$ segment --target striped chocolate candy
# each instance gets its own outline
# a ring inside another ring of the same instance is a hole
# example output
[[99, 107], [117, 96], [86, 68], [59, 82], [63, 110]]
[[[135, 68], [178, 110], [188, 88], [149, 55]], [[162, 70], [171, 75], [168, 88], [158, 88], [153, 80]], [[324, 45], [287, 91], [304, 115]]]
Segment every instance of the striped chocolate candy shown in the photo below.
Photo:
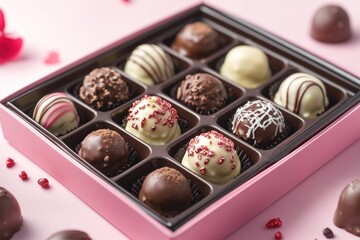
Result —
[[33, 119], [56, 136], [63, 135], [73, 130], [78, 127], [80, 122], [78, 114], [76, 108], [74, 104], [67, 94], [59, 92], [55, 92], [47, 95], [40, 99], [36, 105], [33, 114]]
[[299, 115], [305, 118], [313, 118], [320, 114], [324, 112], [329, 103], [326, 92], [326, 89], [324, 85], [320, 80], [313, 76], [309, 74], [303, 73], [296, 73], [287, 77], [281, 84], [274, 98], [274, 102]]
[[135, 79], [140, 81], [148, 85], [152, 85], [160, 83], [170, 78], [174, 75], [174, 66], [172, 60], [168, 54], [163, 51], [160, 47], [154, 44], [142, 44], [136, 48], [131, 54], [125, 65], [124, 70], [126, 73]]

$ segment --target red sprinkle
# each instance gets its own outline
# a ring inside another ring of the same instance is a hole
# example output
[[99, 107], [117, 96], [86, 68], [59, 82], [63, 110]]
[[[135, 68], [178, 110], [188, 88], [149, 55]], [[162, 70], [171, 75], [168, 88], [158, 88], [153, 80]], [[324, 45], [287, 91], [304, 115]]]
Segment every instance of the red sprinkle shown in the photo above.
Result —
[[48, 188], [49, 187], [49, 183], [48, 179], [44, 178], [40, 178], [38, 181], [38, 184], [43, 188]]
[[11, 168], [15, 165], [15, 161], [13, 159], [9, 158], [6, 160], [6, 166], [7, 168]]
[[28, 176], [26, 172], [25, 171], [21, 171], [19, 175], [19, 177], [23, 180], [27, 180], [28, 178]]
[[280, 218], [278, 217], [271, 219], [266, 223], [266, 227], [269, 228], [277, 228], [281, 226], [282, 224], [282, 222]]
[[46, 57], [45, 56], [44, 63], [48, 65], [55, 64], [59, 63], [60, 61], [59, 53], [55, 51], [51, 51], [51, 53], [50, 51]]
[[279, 230], [278, 232], [276, 232], [274, 236], [276, 240], [278, 240], [282, 239], [282, 234]]

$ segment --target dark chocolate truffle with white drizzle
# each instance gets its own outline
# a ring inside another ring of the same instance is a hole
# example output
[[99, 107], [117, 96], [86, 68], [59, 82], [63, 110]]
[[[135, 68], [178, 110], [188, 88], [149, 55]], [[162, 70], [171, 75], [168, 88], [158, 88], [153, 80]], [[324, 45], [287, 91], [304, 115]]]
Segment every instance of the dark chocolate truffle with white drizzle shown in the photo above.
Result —
[[3, 240], [7, 240], [11, 239], [14, 234], [18, 231], [19, 231], [22, 225], [23, 220], [20, 207], [16, 199], [9, 191], [2, 187], [0, 187], [0, 239]]
[[275, 107], [274, 105], [269, 102], [262, 100], [256, 100], [254, 101], [249, 101], [244, 105], [238, 108], [233, 118], [232, 125], [232, 132], [237, 136], [246, 141], [251, 141], [254, 145], [261, 144], [268, 144], [272, 141], [280, 134], [284, 131], [285, 127], [285, 120], [280, 110]]

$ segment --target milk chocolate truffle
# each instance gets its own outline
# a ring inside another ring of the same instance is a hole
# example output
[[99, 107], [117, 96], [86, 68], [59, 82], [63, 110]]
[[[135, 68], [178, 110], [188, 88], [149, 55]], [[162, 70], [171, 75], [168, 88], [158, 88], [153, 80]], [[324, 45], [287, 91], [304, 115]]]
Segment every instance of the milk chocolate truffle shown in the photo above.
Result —
[[22, 218], [20, 206], [15, 198], [9, 191], [2, 187], [0, 187], [0, 239], [3, 240], [7, 240], [11, 239], [14, 234], [18, 231], [19, 231], [22, 225], [23, 218]]
[[266, 55], [263, 51], [258, 48], [250, 46], [245, 45], [241, 45], [233, 48], [227, 54], [225, 58], [224, 62], [220, 68], [220, 73], [224, 76], [238, 84], [246, 88], [250, 89], [255, 88], [259, 86], [268, 80], [271, 76], [271, 72], [268, 59]]
[[341, 193], [335, 213], [334, 218], [334, 223], [337, 227], [345, 229], [348, 232], [355, 235], [360, 237], [360, 179], [355, 179], [345, 187]]
[[88, 234], [82, 231], [76, 230], [63, 230], [65, 231], [60, 231], [50, 236], [47, 240], [92, 240]]
[[322, 42], [331, 43], [336, 43], [343, 42], [347, 40], [351, 37], [351, 30], [349, 17], [346, 11], [342, 7], [335, 5], [326, 5], [317, 10], [312, 20], [311, 30], [311, 34], [312, 38]]
[[100, 110], [106, 109], [124, 101], [129, 98], [129, 90], [128, 86], [119, 73], [113, 69], [106, 67], [101, 68], [97, 68], [93, 70], [84, 78], [83, 83], [80, 89], [80, 98], [88, 105], [95, 109]]
[[126, 130], [142, 140], [147, 143], [154, 145], [163, 145], [169, 142], [180, 135], [181, 133], [178, 123], [179, 116], [178, 115], [176, 109], [174, 109], [170, 103], [164, 100], [158, 96], [152, 96], [146, 95], [140, 99], [134, 102], [132, 106], [129, 110], [129, 114], [127, 118]]
[[175, 169], [167, 167], [163, 167], [154, 171], [147, 175], [142, 185], [138, 198], [142, 202], [161, 215], [166, 216], [173, 216], [183, 211], [191, 205], [193, 200], [192, 195], [191, 187], [188, 181], [180, 172]]
[[208, 112], [214, 109], [218, 109], [222, 107], [226, 101], [228, 97], [226, 90], [224, 86], [220, 80], [213, 76], [209, 74], [203, 73], [198, 73], [194, 75], [188, 75], [185, 80], [183, 80], [177, 90], [177, 99], [192, 107], [198, 109], [203, 112]]
[[99, 129], [94, 131], [87, 135], [81, 143], [80, 148], [78, 153], [80, 157], [81, 157], [101, 172], [108, 176], [113, 176], [117, 174], [120, 169], [128, 163], [129, 152], [127, 145], [125, 141], [121, 135], [115, 131], [108, 129]]
[[193, 22], [195, 23], [188, 24], [178, 33], [172, 45], [173, 49], [181, 54], [190, 58], [197, 59], [205, 58], [219, 49], [220, 45], [219, 37], [220, 37], [218, 33], [205, 23], [201, 22]]
[[232, 130], [233, 134], [246, 141], [252, 142], [255, 145], [264, 145], [271, 143], [278, 135], [284, 131], [285, 127], [285, 121], [281, 111], [269, 102], [261, 100], [257, 100], [253, 101], [249, 101], [244, 105], [238, 108], [233, 118], [232, 125]]
[[309, 74], [303, 73], [295, 73], [286, 78], [281, 84], [278, 90], [275, 95], [274, 102], [303, 117], [309, 119], [313, 118], [324, 112], [329, 103], [326, 92], [326, 89], [324, 85], [320, 80], [313, 76]]
[[154, 44], [143, 44], [134, 49], [126, 63], [124, 67], [124, 71], [129, 75], [135, 79], [148, 85], [152, 85], [161, 83], [175, 75], [174, 65], [172, 60], [170, 56], [162, 49], [158, 46]]
[[75, 105], [71, 99], [67, 94], [59, 92], [48, 94], [39, 100], [36, 105], [33, 112], [33, 119], [42, 126], [52, 133], [57, 136], [63, 135], [75, 129], [79, 126], [80, 119], [77, 112]]
[[227, 138], [217, 131], [212, 130], [212, 131], [203, 133], [191, 139], [189, 143], [185, 154], [182, 160], [183, 165], [204, 179], [212, 183], [219, 184], [225, 184], [239, 175], [241, 168], [241, 164], [239, 158], [235, 149], [233, 141]]

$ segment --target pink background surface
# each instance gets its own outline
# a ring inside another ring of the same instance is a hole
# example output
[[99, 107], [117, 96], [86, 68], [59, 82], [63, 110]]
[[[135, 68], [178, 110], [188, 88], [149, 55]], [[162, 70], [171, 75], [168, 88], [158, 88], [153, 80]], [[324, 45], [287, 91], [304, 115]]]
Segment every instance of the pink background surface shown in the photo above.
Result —
[[[102, 47], [201, 1], [188, 0], [184, 1], [173, 1], [159, 0], [153, 1], [133, 0], [128, 3], [117, 0], [102, 1], [98, 0], [57, 1], [39, 0], [24, 1], [20, 0], [0, 0], [0, 8], [5, 12], [7, 23], [7, 32], [13, 32], [24, 38], [25, 44], [20, 58], [15, 61], [0, 65], [0, 99], [36, 80]], [[0, 185], [10, 190], [17, 198], [21, 206], [24, 218], [24, 225], [20, 232], [15, 235], [13, 239], [45, 239], [55, 231], [71, 228], [84, 230], [95, 239], [125, 239], [126, 237], [45, 172], [8, 145], [1, 134], [0, 141]], [[268, 219], [278, 216], [282, 218], [284, 224], [279, 230], [283, 232], [284, 239], [325, 239], [321, 232], [323, 228], [330, 227], [338, 239], [353, 239], [353, 236], [335, 227], [332, 222], [332, 218], [340, 192], [352, 179], [360, 177], [360, 164], [358, 160], [360, 155], [360, 139], [346, 150], [258, 216], [231, 235], [229, 239], [272, 239], [276, 230], [264, 228], [264, 224]], [[311, 39], [308, 34], [312, 14], [319, 6], [330, 2], [325, 0], [309, 1], [264, 1], [256, 0], [250, 1], [208, 0], [207, 3], [266, 29], [287, 40], [294, 43], [360, 77], [360, 2], [355, 0], [351, 1], [338, 1], [348, 12], [351, 18], [354, 37], [347, 43], [333, 45], [320, 43]], [[60, 63], [46, 66], [43, 62], [49, 52], [54, 50], [60, 53]], [[48, 190], [41, 189], [36, 182], [39, 177], [48, 177], [52, 187]], [[14, 168], [8, 169], [4, 166], [7, 157], [12, 157], [17, 163]], [[23, 170], [27, 171], [30, 177], [25, 183], [16, 175]]]

